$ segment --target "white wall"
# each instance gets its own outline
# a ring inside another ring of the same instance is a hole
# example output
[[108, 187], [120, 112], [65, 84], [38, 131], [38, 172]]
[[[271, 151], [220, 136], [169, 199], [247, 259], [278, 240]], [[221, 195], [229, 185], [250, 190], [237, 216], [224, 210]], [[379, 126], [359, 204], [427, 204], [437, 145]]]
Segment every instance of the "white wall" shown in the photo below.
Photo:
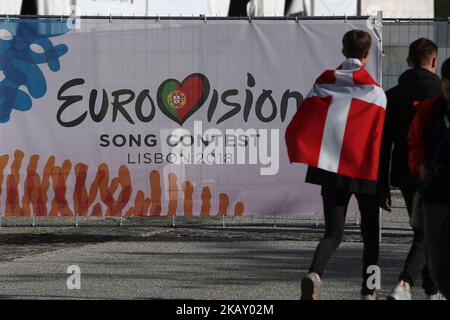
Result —
[[356, 16], [358, 13], [358, 0], [315, 0], [312, 7], [313, 11], [312, 15], [317, 16], [345, 16], [343, 15], [352, 16]]
[[361, 13], [364, 15], [368, 14], [372, 14], [377, 11], [383, 11], [383, 18], [434, 18], [434, 0], [365, 0], [361, 0]]
[[[77, 4], [80, 10], [77, 14], [88, 15], [147, 15], [181, 15], [189, 16], [203, 14], [210, 16], [227, 16], [231, 0], [38, 0], [38, 14], [49, 14], [58, 15], [71, 13], [71, 4]], [[361, 11], [362, 15], [371, 14], [382, 9], [384, 18], [434, 18], [434, 0], [361, 0]], [[312, 15], [356, 15], [356, 0], [315, 0]], [[284, 12], [284, 0], [252, 0], [254, 16], [282, 16]], [[22, 0], [0, 0], [0, 14], [19, 14], [21, 8]], [[311, 0], [295, 0], [293, 6], [296, 11], [303, 7], [311, 15]]]
[[22, 4], [22, 0], [1, 0], [0, 3], [0, 14], [20, 14]]
[[67, 15], [71, 14], [71, 6], [70, 8], [71, 1], [69, 0], [37, 0], [38, 10], [38, 14], [41, 15]]
[[145, 15], [147, 6], [147, 0], [75, 0], [76, 5], [78, 10], [77, 14], [84, 15], [123, 15], [127, 16], [138, 15]]
[[75, 0], [78, 6], [82, 15], [129, 15], [142, 16], [146, 15], [151, 16], [181, 16], [198, 16], [204, 14], [211, 16], [227, 16], [229, 10], [230, 0], [132, 0]]
[[285, 0], [272, 1], [274, 0], [251, 0], [247, 6], [247, 14], [250, 16], [284, 16]]
[[206, 0], [206, 15], [209, 16], [219, 16], [224, 17], [228, 16], [228, 14], [230, 6], [230, 0]]

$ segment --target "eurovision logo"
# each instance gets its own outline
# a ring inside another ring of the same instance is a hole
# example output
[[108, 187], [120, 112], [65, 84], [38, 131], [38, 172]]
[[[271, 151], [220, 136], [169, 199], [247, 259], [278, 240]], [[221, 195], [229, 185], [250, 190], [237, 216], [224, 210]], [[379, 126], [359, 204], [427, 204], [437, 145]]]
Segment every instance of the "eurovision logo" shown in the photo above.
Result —
[[[63, 84], [57, 94], [57, 99], [63, 102], [58, 109], [56, 116], [58, 123], [64, 127], [74, 127], [79, 125], [89, 118], [96, 123], [111, 119], [114, 124], [119, 117], [131, 124], [153, 122], [158, 107], [164, 115], [181, 126], [195, 113], [203, 107], [209, 124], [214, 121], [217, 125], [232, 118], [241, 116], [242, 121], [248, 122], [252, 112], [258, 121], [264, 123], [270, 123], [278, 117], [283, 123], [287, 116], [289, 106], [296, 109], [303, 102], [303, 95], [298, 91], [287, 89], [281, 94], [280, 100], [276, 101], [273, 90], [263, 89], [258, 92], [253, 90], [256, 83], [252, 74], [247, 73], [247, 86], [244, 90], [235, 88], [227, 89], [220, 92], [215, 88], [210, 89], [210, 83], [205, 74], [193, 73], [188, 76], [181, 82], [175, 79], [167, 79], [158, 86], [156, 104], [149, 89], [135, 91], [131, 88], [123, 88], [109, 92], [105, 89], [91, 89], [88, 97], [81, 94], [67, 94], [67, 90], [80, 90], [86, 83], [85, 79], [81, 78], [72, 79]], [[79, 109], [66, 116], [66, 109]]]
[[158, 105], [161, 111], [169, 118], [181, 125], [201, 107], [209, 96], [210, 87], [208, 79], [202, 74], [198, 73], [194, 73], [185, 78], [181, 83], [175, 79], [169, 79], [163, 82], [158, 88], [157, 97]]

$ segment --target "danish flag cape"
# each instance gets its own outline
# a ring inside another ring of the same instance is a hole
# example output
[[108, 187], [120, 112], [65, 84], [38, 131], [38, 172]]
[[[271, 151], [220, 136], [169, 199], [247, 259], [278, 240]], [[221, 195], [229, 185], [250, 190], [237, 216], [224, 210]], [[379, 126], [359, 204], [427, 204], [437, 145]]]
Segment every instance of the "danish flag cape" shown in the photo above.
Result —
[[335, 173], [357, 179], [377, 180], [379, 157], [386, 104], [386, 97], [382, 88], [369, 74], [358, 59], [348, 59], [336, 70], [327, 70], [317, 79], [312, 90], [300, 106], [297, 112], [286, 129], [285, 137], [290, 163], [301, 163]]

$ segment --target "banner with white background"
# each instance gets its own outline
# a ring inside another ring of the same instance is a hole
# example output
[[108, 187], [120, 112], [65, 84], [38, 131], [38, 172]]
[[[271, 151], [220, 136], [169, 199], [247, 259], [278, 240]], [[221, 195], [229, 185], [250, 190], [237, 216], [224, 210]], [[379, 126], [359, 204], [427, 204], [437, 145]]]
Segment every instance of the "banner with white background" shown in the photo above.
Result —
[[61, 19], [0, 20], [0, 212], [7, 216], [103, 216], [143, 216], [176, 215], [190, 216], [291, 215], [311, 214], [322, 210], [319, 187], [304, 183], [306, 166], [289, 164], [284, 141], [285, 128], [317, 77], [324, 69], [335, 68], [342, 62], [341, 39], [345, 32], [355, 28], [367, 30], [373, 37], [373, 52], [368, 70], [379, 81], [380, 51], [378, 37], [365, 20], [296, 21], [292, 20], [217, 21], [189, 20], [82, 20], [75, 29]]

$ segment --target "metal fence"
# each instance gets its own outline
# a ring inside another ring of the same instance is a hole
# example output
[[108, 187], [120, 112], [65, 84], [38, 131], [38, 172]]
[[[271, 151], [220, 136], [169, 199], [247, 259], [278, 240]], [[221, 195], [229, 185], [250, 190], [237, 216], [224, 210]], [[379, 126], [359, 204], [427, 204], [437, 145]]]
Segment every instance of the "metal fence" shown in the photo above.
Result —
[[[283, 216], [277, 216], [219, 217], [195, 217], [189, 218], [172, 216], [168, 217], [128, 218], [114, 218], [76, 217], [55, 219], [47, 217], [29, 217], [25, 218], [15, 217], [0, 217], [0, 227], [10, 226], [14, 227], [25, 226], [125, 226], [142, 226], [146, 225], [157, 226], [200, 226], [225, 227], [257, 226], [274, 227], [310, 227], [321, 228], [324, 222], [321, 213], [316, 215], [291, 217]], [[449, 56], [450, 20], [434, 19], [384, 19], [383, 24], [383, 86], [386, 90], [396, 85], [399, 77], [408, 67], [406, 61], [409, 44], [420, 37], [426, 37], [436, 42], [439, 48], [439, 67], [445, 59]], [[384, 215], [382, 221], [383, 230], [394, 228], [405, 230], [409, 228], [406, 210], [405, 215]], [[360, 219], [358, 214], [349, 212], [348, 217], [348, 224], [358, 226]], [[398, 195], [397, 204], [402, 211], [403, 202]], [[333, 17], [333, 19], [347, 19], [347, 17]], [[119, 17], [122, 18], [141, 19], [137, 17]], [[225, 18], [233, 21], [238, 18]], [[88, 17], [92, 18], [100, 18], [105, 19], [105, 17]], [[201, 16], [196, 19], [207, 19]], [[297, 18], [286, 18], [292, 20], [297, 20]], [[31, 18], [36, 16], [28, 16], [25, 18]], [[313, 19], [327, 19], [323, 17]], [[165, 17], [156, 17], [161, 20]], [[184, 17], [189, 20], [193, 17]]]
[[434, 19], [411, 19], [407, 20], [395, 19], [385, 19], [383, 22], [383, 46], [384, 50], [383, 63], [383, 86], [386, 90], [393, 87], [398, 83], [398, 79], [402, 72], [408, 69], [406, 61], [409, 44], [420, 37], [425, 37], [435, 42], [439, 48], [438, 69], [441, 66], [443, 61], [449, 56], [450, 38], [450, 20]]

